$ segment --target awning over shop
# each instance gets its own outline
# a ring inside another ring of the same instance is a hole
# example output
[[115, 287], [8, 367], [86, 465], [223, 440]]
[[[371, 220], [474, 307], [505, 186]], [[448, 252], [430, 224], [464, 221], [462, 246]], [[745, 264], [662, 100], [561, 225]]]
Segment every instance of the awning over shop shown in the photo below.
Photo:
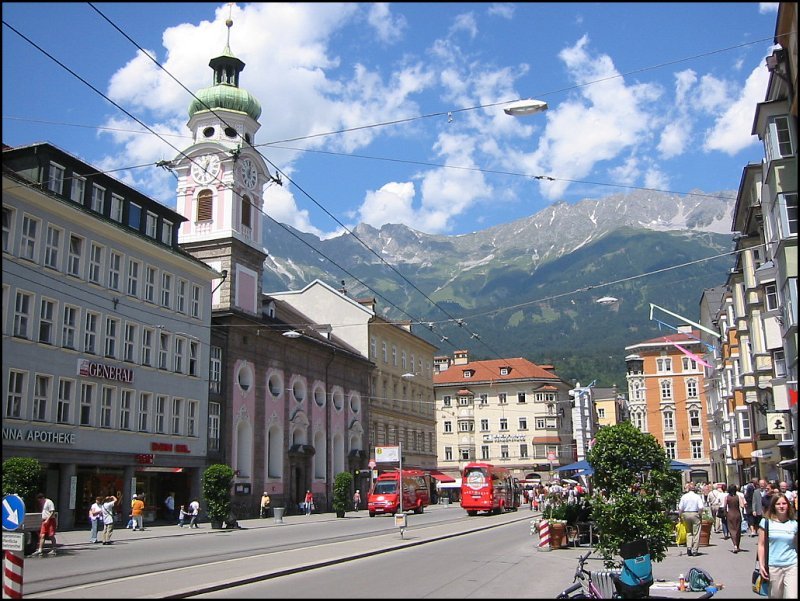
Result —
[[455, 483], [455, 478], [440, 471], [436, 470], [430, 470], [431, 477], [437, 480], [442, 483]]
[[446, 489], [461, 489], [462, 478], [457, 478], [452, 482], [437, 482], [437, 489], [441, 490]]
[[787, 468], [791, 466], [796, 466], [797, 462], [797, 458], [789, 458], [791, 459], [786, 459], [779, 462], [778, 463], [777, 465], [781, 467], [785, 467]]

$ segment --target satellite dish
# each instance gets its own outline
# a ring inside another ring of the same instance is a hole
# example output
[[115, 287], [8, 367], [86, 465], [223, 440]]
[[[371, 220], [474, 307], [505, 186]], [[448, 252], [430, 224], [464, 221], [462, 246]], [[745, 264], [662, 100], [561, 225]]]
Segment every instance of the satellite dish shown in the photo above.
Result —
[[612, 304], [613, 304], [619, 301], [616, 297], [609, 296], [605, 296], [600, 298], [595, 301], [596, 303], [605, 305]]

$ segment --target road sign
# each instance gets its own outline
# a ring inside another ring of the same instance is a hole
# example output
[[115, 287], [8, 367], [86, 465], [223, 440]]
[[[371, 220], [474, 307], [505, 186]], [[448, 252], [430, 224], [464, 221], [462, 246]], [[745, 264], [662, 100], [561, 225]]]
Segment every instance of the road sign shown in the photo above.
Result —
[[4, 497], [2, 503], [2, 528], [5, 530], [17, 530], [23, 525], [25, 516], [25, 508], [24, 503], [18, 495], [11, 494]]
[[549, 452], [547, 456], [548, 460], [548, 461], [552, 462], [556, 460], [556, 454], [552, 452]]
[[373, 461], [372, 459], [368, 462], [368, 466], [370, 469], [374, 469], [376, 466], [377, 464], [374, 459]]
[[3, 551], [24, 551], [24, 538], [25, 536], [24, 532], [2, 532], [2, 547]]

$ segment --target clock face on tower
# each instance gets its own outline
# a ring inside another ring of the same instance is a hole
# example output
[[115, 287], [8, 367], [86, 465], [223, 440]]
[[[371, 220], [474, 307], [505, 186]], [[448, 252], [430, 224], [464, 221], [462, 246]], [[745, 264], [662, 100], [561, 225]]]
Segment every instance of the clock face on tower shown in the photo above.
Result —
[[252, 190], [256, 187], [258, 176], [255, 164], [250, 158], [242, 158], [239, 164], [238, 169], [241, 180], [245, 187]]
[[220, 170], [220, 160], [218, 155], [214, 154], [203, 155], [194, 159], [192, 164], [191, 171], [193, 177], [196, 182], [204, 185], [209, 183], [216, 178]]

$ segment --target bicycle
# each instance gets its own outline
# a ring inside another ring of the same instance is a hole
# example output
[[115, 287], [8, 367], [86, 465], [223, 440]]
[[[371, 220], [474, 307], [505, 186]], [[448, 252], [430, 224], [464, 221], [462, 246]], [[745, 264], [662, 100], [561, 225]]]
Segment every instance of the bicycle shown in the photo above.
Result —
[[[621, 573], [620, 569], [612, 570], [589, 571], [584, 567], [593, 550], [589, 551], [578, 558], [578, 565], [574, 573], [573, 584], [559, 593], [556, 599], [620, 599], [626, 598], [617, 592], [616, 581]], [[708, 586], [702, 595], [691, 599], [709, 599], [715, 595], [718, 590], [716, 586]], [[647, 596], [638, 598], [659, 599], [666, 599], [670, 597]]]

